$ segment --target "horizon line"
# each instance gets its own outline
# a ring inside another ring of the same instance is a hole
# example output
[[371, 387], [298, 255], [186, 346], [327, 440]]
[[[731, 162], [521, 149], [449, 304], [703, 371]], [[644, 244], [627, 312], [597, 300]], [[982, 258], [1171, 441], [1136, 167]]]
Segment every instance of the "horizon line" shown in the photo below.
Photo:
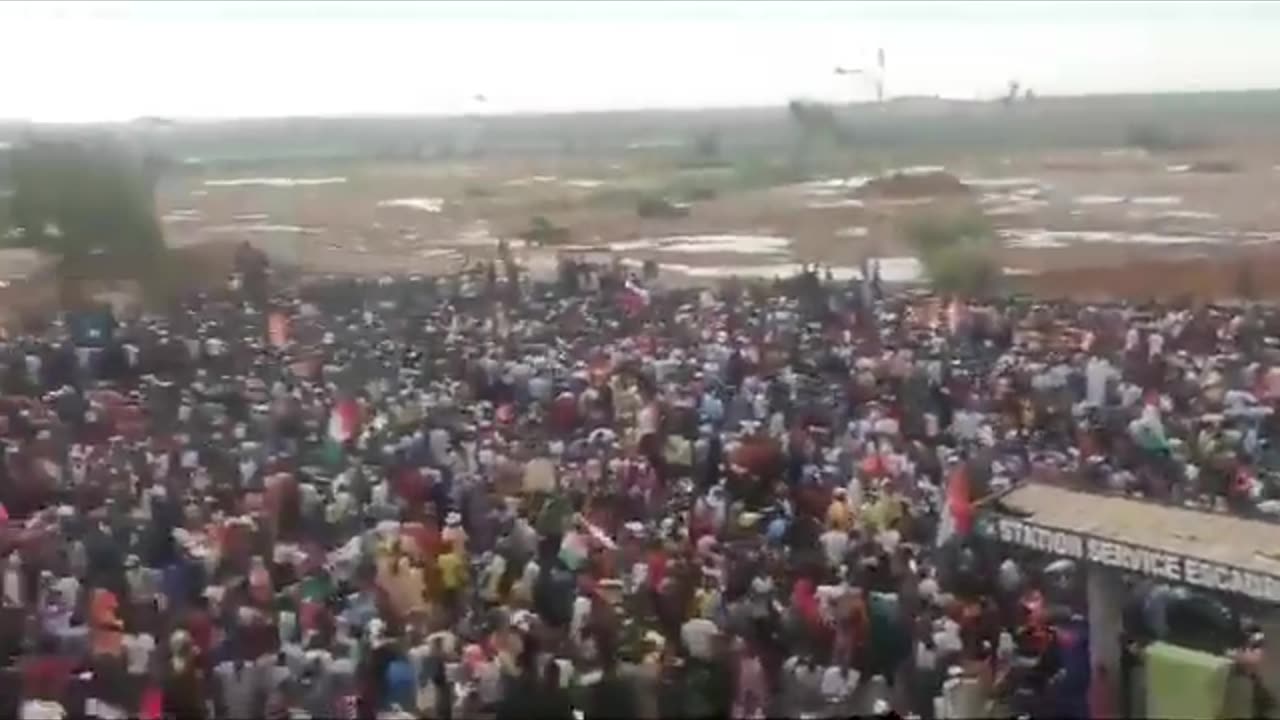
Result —
[[[0, 117], [0, 126], [12, 125], [104, 127], [136, 125], [151, 122], [174, 124], [206, 124], [271, 121], [421, 119], [445, 120], [530, 118], [651, 113], [656, 114], [677, 114], [709, 112], [755, 111], [786, 108], [787, 103], [794, 100], [811, 100], [836, 108], [871, 108], [911, 100], [931, 100], [954, 104], [979, 105], [999, 103], [1004, 97], [995, 95], [988, 98], [959, 98], [940, 95], [907, 94], [878, 101], [870, 99], [835, 102], [796, 96], [778, 103], [730, 105], [631, 107], [573, 110], [486, 112], [386, 112], [335, 114], [300, 114], [217, 116], [181, 116], [143, 115], [124, 120], [64, 120], [52, 121], [18, 117]], [[1064, 100], [1209, 95], [1236, 95], [1274, 93], [1280, 92], [1280, 86], [1260, 88], [1224, 89], [1163, 90], [1093, 93], [1036, 93], [1034, 102]]]

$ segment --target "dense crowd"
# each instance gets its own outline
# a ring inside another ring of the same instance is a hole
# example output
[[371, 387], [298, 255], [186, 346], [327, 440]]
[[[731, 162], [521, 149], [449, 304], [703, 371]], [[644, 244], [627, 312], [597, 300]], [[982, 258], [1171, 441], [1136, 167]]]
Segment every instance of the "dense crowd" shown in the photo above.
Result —
[[509, 262], [446, 278], [331, 279], [270, 291], [264, 266], [252, 266], [228, 291], [195, 296], [179, 310], [83, 328], [61, 323], [8, 340], [0, 351], [2, 606], [3, 716], [196, 717], [719, 717], [901, 715], [964, 717], [999, 712], [1084, 716], [1091, 673], [1071, 569], [1020, 562], [981, 543], [974, 517], [1016, 481], [1050, 482], [1259, 517], [1280, 512], [1275, 401], [1280, 398], [1280, 314], [1251, 308], [1105, 306], [1012, 299], [963, 305], [920, 292], [885, 293], [877, 279], [836, 284], [815, 270], [775, 284], [726, 284], [718, 290], [651, 288], [622, 268], [563, 261], [554, 280], [534, 280]]

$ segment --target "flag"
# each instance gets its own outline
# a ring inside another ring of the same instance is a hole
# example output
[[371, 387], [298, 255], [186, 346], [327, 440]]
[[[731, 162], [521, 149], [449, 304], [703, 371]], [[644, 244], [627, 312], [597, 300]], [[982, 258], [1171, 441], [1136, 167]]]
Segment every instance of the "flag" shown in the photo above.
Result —
[[338, 402], [333, 408], [330, 415], [328, 427], [328, 435], [331, 440], [339, 444], [348, 442], [355, 437], [358, 431], [359, 419], [359, 406], [353, 399], [347, 398]]
[[955, 535], [965, 536], [972, 530], [974, 510], [970, 495], [970, 484], [967, 472], [967, 466], [963, 463], [958, 463], [948, 476], [937, 539], [937, 543], [940, 547]]
[[289, 331], [289, 322], [287, 316], [280, 312], [274, 312], [269, 315], [268, 322], [268, 336], [271, 347], [280, 348], [287, 344]]
[[621, 297], [621, 302], [625, 311], [631, 315], [635, 315], [647, 308], [650, 302], [650, 296], [649, 292], [632, 281], [628, 279]]

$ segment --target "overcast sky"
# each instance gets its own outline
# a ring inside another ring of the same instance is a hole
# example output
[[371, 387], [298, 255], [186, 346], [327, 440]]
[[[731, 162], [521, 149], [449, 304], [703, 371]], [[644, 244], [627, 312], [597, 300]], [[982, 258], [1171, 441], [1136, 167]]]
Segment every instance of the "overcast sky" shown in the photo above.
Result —
[[885, 2], [622, 2], [248, 2], [102, 2], [0, 2], [0, 118], [70, 121], [118, 120], [150, 115], [182, 118], [330, 114], [513, 112], [781, 104], [796, 95], [836, 102], [870, 98], [869, 82], [832, 73], [834, 65], [871, 67], [878, 47], [885, 49], [887, 94], [993, 98], [1014, 78], [1044, 94], [1280, 87], [1280, 2]]

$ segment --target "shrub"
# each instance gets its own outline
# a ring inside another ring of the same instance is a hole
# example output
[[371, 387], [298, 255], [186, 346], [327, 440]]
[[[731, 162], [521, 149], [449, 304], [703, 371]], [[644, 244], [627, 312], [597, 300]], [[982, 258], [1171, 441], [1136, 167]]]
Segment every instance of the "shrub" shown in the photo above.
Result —
[[528, 229], [519, 236], [532, 246], [539, 246], [561, 244], [567, 242], [570, 236], [569, 229], [555, 224], [546, 217], [540, 215], [532, 218]]
[[637, 215], [642, 218], [665, 219], [679, 218], [688, 216], [689, 212], [688, 206], [674, 203], [663, 197], [651, 196], [644, 196], [637, 201], [636, 208]]
[[995, 235], [985, 218], [975, 213], [947, 217], [927, 216], [913, 220], [906, 229], [906, 236], [922, 262], [934, 288], [942, 293], [966, 296], [981, 296], [994, 291], [1001, 277], [1001, 270], [996, 253]]

